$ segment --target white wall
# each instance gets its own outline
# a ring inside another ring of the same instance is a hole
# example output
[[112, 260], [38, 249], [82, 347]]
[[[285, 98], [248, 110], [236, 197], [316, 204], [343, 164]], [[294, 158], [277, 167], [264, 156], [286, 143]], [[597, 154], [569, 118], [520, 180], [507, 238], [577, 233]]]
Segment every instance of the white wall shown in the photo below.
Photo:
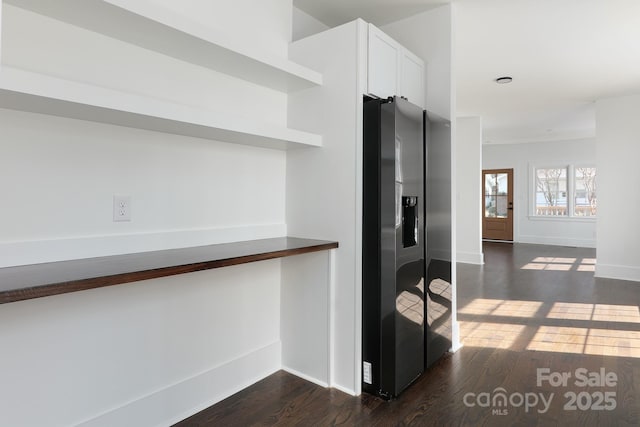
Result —
[[482, 182], [482, 123], [480, 117], [465, 117], [457, 119], [457, 145], [456, 149], [457, 187], [457, 216], [456, 220], [457, 236], [457, 262], [476, 264], [483, 264], [481, 211], [482, 207], [482, 199], [481, 194]]
[[287, 197], [293, 201], [287, 204], [287, 224], [290, 235], [301, 235], [338, 240], [341, 247], [336, 252], [334, 288], [330, 292], [332, 348], [330, 359], [332, 367], [330, 385], [352, 394], [360, 394], [361, 294], [362, 148], [362, 97], [366, 80], [362, 66], [366, 61], [366, 24], [362, 21], [355, 21], [292, 43], [290, 51], [291, 58], [323, 73], [324, 85], [291, 95], [289, 105], [291, 126], [300, 126], [323, 135], [323, 150], [296, 150], [287, 152]]
[[331, 307], [330, 300], [332, 291], [329, 286], [331, 270], [325, 266], [333, 264], [328, 260], [335, 255], [330, 252], [319, 252], [282, 259], [281, 314], [282, 365], [284, 370], [325, 387], [330, 385], [331, 366], [330, 341], [333, 337], [329, 324]]
[[151, 2], [166, 8], [177, 14], [186, 16], [198, 24], [213, 28], [218, 31], [232, 35], [234, 39], [257, 47], [287, 58], [288, 47], [291, 37], [291, 0], [190, 0], [118, 0], [126, 4]]
[[[285, 155], [281, 152], [81, 121], [0, 109], [0, 126], [3, 136], [0, 163], [4, 201], [15, 208], [0, 211], [0, 223], [4, 224], [0, 239], [0, 265], [5, 266], [158, 249], [242, 238], [265, 237], [285, 233], [284, 216]], [[123, 194], [132, 196], [132, 222], [112, 222], [113, 194]]]
[[[3, 128], [3, 173], [8, 180], [22, 184], [10, 189], [5, 197], [18, 208], [2, 214], [5, 221], [14, 225], [0, 236], [0, 250], [12, 258], [3, 265], [155, 249], [283, 234], [286, 228], [284, 224], [285, 153], [93, 123], [6, 111], [0, 117]], [[148, 96], [207, 109], [283, 125], [287, 122], [287, 95], [267, 89], [14, 7], [4, 4], [2, 63], [6, 65]], [[111, 219], [113, 194], [132, 195], [133, 220], [129, 223], [113, 223]]]
[[[281, 367], [280, 308], [281, 262], [269, 261], [9, 304], [0, 306], [0, 425], [59, 426], [84, 422], [88, 425], [167, 425], [204, 408]], [[238, 145], [16, 111], [0, 110], [0, 184], [5, 208], [0, 213], [0, 261], [9, 265], [285, 235], [286, 153]], [[267, 89], [6, 5], [3, 9], [3, 64], [209, 109], [285, 125], [287, 121], [287, 95]], [[261, 38], [275, 51], [285, 52], [276, 40], [289, 39], [291, 14], [290, 1], [245, 0], [241, 10], [236, 0], [216, 1], [216, 21], [225, 22], [232, 36]], [[112, 223], [112, 195], [132, 195], [132, 222]], [[247, 10], [259, 11], [265, 6], [270, 14], [260, 16], [260, 30], [247, 33]], [[207, 1], [191, 1], [189, 7], [212, 8]]]
[[292, 40], [295, 41], [326, 30], [330, 28], [319, 20], [296, 7], [293, 7], [292, 20]]
[[279, 369], [280, 365], [279, 317], [280, 261], [270, 261], [164, 278], [8, 304], [0, 306], [0, 367], [0, 426], [68, 426], [86, 422], [86, 426], [151, 426], [168, 425], [204, 408]]
[[[598, 169], [598, 198], [602, 193], [600, 178], [603, 174], [600, 168], [600, 158], [596, 156], [596, 143], [594, 139], [514, 144], [483, 145], [482, 154], [483, 169], [493, 169], [514, 168], [514, 242], [585, 247], [596, 247], [596, 220], [592, 218], [536, 218], [531, 216], [533, 203], [531, 167], [552, 167], [572, 165], [596, 165]], [[600, 213], [600, 206], [598, 206], [598, 216]]]
[[427, 110], [447, 119], [452, 120], [452, 102], [454, 102], [452, 91], [452, 19], [453, 15], [451, 5], [445, 5], [381, 27], [382, 30], [425, 61], [426, 73], [425, 97]]
[[596, 276], [640, 281], [640, 227], [638, 223], [638, 212], [640, 212], [640, 197], [636, 187], [640, 179], [640, 169], [637, 164], [640, 157], [640, 122], [637, 115], [640, 110], [640, 95], [632, 95], [596, 101], [596, 114], [598, 174], [598, 232]]

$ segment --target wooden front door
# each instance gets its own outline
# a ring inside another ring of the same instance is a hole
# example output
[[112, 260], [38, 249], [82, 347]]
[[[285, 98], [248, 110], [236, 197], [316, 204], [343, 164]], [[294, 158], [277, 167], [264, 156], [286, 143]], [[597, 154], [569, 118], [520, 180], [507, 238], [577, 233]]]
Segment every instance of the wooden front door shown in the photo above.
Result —
[[482, 227], [483, 239], [513, 241], [513, 169], [496, 169], [494, 170], [483, 170], [483, 208], [482, 212], [483, 216]]

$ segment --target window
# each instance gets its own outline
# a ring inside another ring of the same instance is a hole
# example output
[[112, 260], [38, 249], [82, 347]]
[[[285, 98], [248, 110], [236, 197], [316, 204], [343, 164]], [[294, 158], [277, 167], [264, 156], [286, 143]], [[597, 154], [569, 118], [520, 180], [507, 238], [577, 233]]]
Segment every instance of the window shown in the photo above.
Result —
[[596, 204], [597, 200], [596, 195], [596, 167], [580, 167], [576, 166], [574, 172], [574, 216], [596, 216]]
[[533, 168], [533, 178], [534, 208], [533, 215], [547, 217], [594, 217], [596, 213], [597, 200], [596, 195], [596, 167], [579, 165], [579, 166], [570, 165], [565, 167], [543, 168]]
[[542, 168], [535, 170], [536, 195], [535, 210], [535, 215], [550, 216], [567, 216], [567, 168]]

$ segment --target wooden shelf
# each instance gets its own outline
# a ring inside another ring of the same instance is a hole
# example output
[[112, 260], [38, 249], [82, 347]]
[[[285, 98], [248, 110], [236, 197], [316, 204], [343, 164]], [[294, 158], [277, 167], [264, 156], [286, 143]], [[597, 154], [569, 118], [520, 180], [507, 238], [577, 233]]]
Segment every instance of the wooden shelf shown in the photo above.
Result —
[[291, 92], [322, 84], [321, 74], [284, 58], [268, 53], [229, 37], [188, 18], [177, 14], [153, 3], [143, 0], [132, 1], [127, 0], [4, 0], [5, 3], [40, 14], [188, 62], [195, 64], [267, 87], [286, 92]]
[[167, 250], [47, 263], [13, 267], [0, 268], [0, 304], [134, 282], [180, 274], [308, 253], [338, 248], [338, 243], [325, 241], [286, 237]]
[[277, 149], [287, 149], [303, 147], [318, 147], [322, 145], [322, 139], [320, 135], [268, 124], [260, 123], [247, 119], [223, 114], [96, 86], [66, 80], [21, 70], [3, 65], [0, 69], [0, 108], [4, 108], [98, 122], [233, 143]]

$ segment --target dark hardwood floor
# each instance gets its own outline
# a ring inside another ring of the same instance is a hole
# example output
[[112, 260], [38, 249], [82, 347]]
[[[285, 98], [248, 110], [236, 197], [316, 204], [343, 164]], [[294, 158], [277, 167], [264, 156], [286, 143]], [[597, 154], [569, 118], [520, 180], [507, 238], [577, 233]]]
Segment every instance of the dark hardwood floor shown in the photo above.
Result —
[[[640, 420], [640, 283], [593, 278], [595, 250], [519, 244], [484, 243], [486, 265], [482, 266], [459, 264], [458, 269], [458, 317], [464, 347], [454, 354], [448, 354], [433, 366], [395, 401], [386, 402], [368, 395], [353, 397], [332, 389], [324, 389], [281, 371], [178, 424], [178, 426], [235, 426], [268, 425], [329, 426], [333, 425], [360, 426], [639, 426]], [[547, 369], [548, 376], [538, 381], [538, 369]], [[583, 385], [584, 376], [592, 382]], [[566, 384], [559, 379], [565, 374]]]

